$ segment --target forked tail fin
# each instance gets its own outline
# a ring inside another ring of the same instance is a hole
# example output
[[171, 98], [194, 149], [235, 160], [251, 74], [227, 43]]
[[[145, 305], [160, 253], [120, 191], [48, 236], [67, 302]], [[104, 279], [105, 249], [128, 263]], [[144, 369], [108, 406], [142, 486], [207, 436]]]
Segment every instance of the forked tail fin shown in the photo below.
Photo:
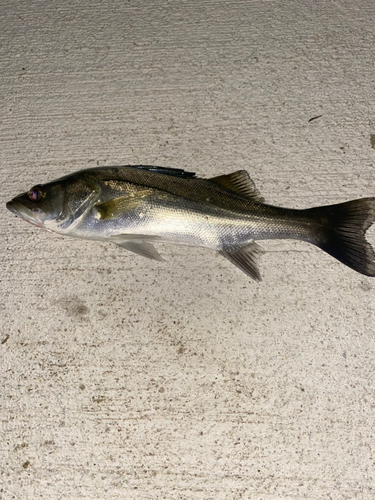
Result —
[[370, 276], [375, 276], [375, 254], [373, 249], [369, 243], [365, 240], [365, 233], [375, 220], [375, 198], [366, 198], [339, 204], [323, 207], [313, 208], [308, 210], [319, 223], [319, 228], [316, 241], [313, 242], [319, 247], [346, 265], [360, 273]]

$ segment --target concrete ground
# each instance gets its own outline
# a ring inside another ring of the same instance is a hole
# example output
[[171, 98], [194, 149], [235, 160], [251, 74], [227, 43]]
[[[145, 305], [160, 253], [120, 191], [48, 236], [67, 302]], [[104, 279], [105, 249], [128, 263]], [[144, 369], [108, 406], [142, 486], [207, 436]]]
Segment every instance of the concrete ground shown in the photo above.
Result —
[[[1, 214], [1, 315], [0, 374], [1, 380], [0, 499], [22, 499], [140, 499], [371, 500], [375, 498], [375, 401], [374, 280], [354, 272], [309, 244], [287, 241], [261, 243], [266, 250], [261, 262], [262, 282], [257, 284], [220, 256], [203, 249], [158, 245], [167, 263], [151, 262], [112, 245], [63, 238], [26, 224], [5, 209], [5, 201], [34, 185], [83, 168], [99, 165], [147, 164], [188, 169], [208, 177], [246, 168], [269, 203], [300, 208], [375, 195], [375, 124], [374, 35], [375, 5], [373, 0], [301, 1], [104, 1], [2, 0], [0, 23], [1, 171], [4, 198]], [[371, 229], [368, 240], [375, 242], [375, 228]]]

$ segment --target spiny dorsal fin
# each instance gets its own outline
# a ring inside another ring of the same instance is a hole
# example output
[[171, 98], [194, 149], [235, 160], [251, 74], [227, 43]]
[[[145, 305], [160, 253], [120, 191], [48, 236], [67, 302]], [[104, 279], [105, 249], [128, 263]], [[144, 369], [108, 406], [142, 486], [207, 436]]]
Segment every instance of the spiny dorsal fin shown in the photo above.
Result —
[[219, 253], [225, 257], [240, 269], [246, 274], [252, 278], [257, 281], [261, 281], [261, 276], [257, 264], [257, 256], [265, 252], [259, 245], [253, 242], [245, 246], [239, 247], [235, 247], [228, 249], [224, 250], [220, 250]]
[[145, 170], [161, 174], [166, 175], [184, 178], [195, 178], [196, 174], [193, 172], [189, 172], [182, 169], [170, 168], [155, 166], [134, 165], [136, 166], [132, 166], [132, 168], [140, 169], [141, 170]]
[[254, 183], [251, 179], [247, 171], [243, 170], [240, 170], [227, 175], [223, 175], [215, 177], [209, 179], [209, 181], [219, 185], [231, 191], [241, 195], [250, 199], [257, 202], [264, 202], [264, 198], [260, 195]]

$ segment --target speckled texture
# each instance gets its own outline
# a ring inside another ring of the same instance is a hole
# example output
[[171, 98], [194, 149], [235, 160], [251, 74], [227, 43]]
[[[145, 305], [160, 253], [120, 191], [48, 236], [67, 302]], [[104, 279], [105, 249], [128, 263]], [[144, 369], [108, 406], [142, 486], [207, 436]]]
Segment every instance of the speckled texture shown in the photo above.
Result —
[[[356, 274], [309, 244], [285, 241], [261, 243], [268, 251], [261, 259], [262, 284], [254, 283], [224, 259], [205, 249], [159, 246], [167, 264], [148, 261], [108, 244], [64, 239], [25, 224], [5, 210], [1, 211], [1, 334], [0, 355], [1, 397], [0, 499], [83, 499], [290, 500], [294, 499], [373, 500], [375, 493], [374, 280]], [[189, 169], [207, 177], [246, 168], [269, 203], [300, 208], [374, 195], [374, 73], [373, 62], [375, 2], [371, 1], [167, 2], [3, 1], [0, 24], [0, 81], [2, 98], [0, 163], [4, 202], [38, 182], [44, 182], [79, 169], [97, 165], [150, 164]], [[375, 241], [373, 228], [368, 239]]]

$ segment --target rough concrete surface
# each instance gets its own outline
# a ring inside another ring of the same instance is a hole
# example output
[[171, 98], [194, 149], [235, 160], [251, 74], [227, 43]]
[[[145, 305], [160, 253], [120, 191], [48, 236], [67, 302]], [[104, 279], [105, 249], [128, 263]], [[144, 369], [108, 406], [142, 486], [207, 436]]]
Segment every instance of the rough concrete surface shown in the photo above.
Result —
[[[0, 25], [1, 105], [0, 147], [3, 202], [1, 213], [1, 321], [0, 368], [1, 384], [0, 499], [140, 499], [371, 500], [375, 498], [375, 403], [374, 280], [357, 274], [310, 245], [289, 241], [263, 242], [262, 283], [254, 283], [227, 261], [208, 250], [158, 245], [167, 263], [148, 261], [112, 245], [61, 238], [27, 224], [5, 210], [5, 202], [33, 185], [94, 165], [144, 164], [186, 168], [207, 177], [246, 168], [269, 203], [299, 208], [375, 195], [375, 124], [374, 33], [375, 5], [373, 0], [301, 1], [56, 1], [2, 0]], [[370, 231], [369, 240], [375, 243], [375, 229]]]

